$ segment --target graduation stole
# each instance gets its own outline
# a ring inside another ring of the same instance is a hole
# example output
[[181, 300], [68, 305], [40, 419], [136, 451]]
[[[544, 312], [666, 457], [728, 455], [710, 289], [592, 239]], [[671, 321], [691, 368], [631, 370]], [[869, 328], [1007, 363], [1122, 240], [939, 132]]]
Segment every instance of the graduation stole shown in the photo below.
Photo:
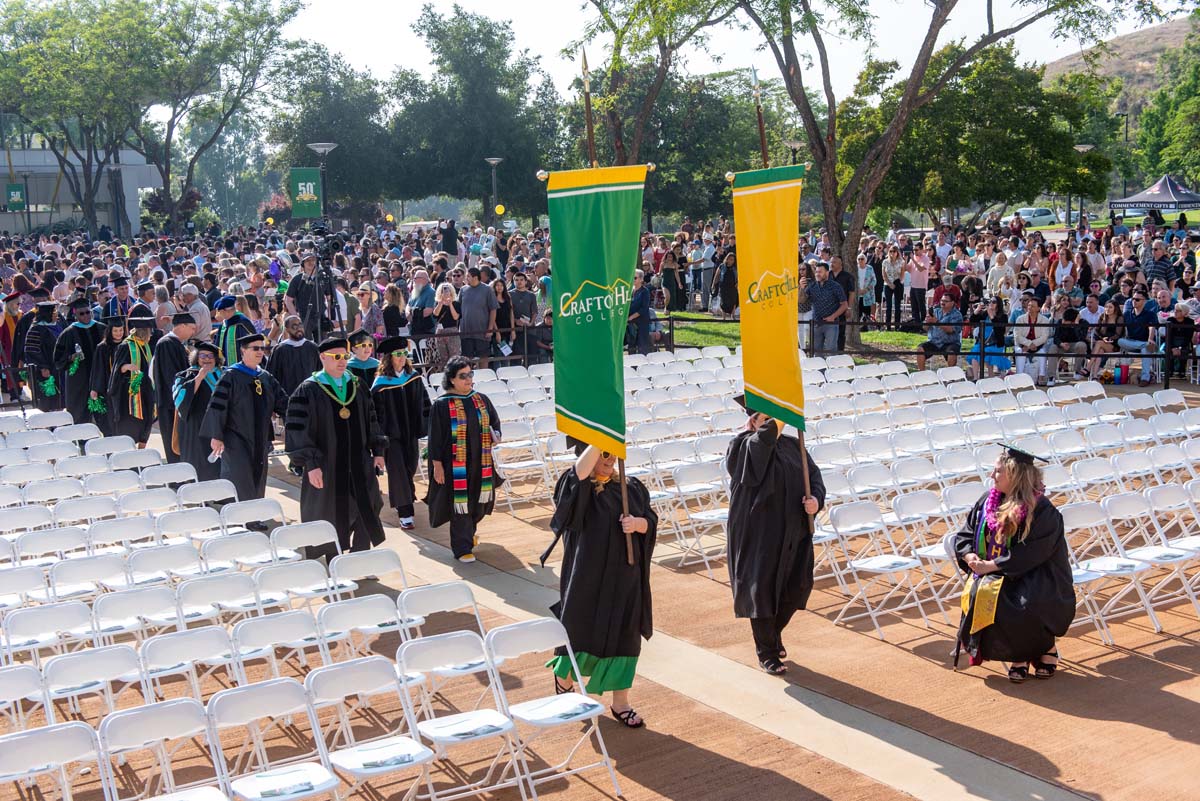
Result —
[[221, 345], [221, 350], [227, 364], [232, 365], [239, 361], [239, 355], [237, 349], [237, 335], [238, 329], [235, 324], [230, 324], [230, 319], [223, 323], [220, 331]]
[[[1001, 575], [978, 576], [971, 572], [967, 579], [959, 601], [963, 616], [971, 615], [970, 634], [975, 634], [994, 623], [1000, 593], [1005, 578]], [[981, 556], [990, 559], [1003, 555], [1007, 550], [1001, 533], [996, 532], [990, 537], [987, 533], [987, 515], [981, 510], [977, 538], [977, 549]]]
[[137, 419], [144, 419], [145, 413], [144, 405], [140, 392], [144, 376], [143, 363], [148, 364], [151, 358], [149, 343], [140, 343], [132, 337], [125, 341], [130, 353], [130, 363], [135, 367], [129, 381], [129, 407], [130, 415]]
[[381, 388], [396, 387], [404, 387], [419, 376], [415, 373], [406, 372], [399, 376], [377, 375], [371, 387], [372, 390]]
[[473, 392], [467, 396], [448, 396], [452, 444], [452, 479], [454, 510], [458, 513], [465, 514], [469, 512], [467, 469], [467, 431], [466, 412], [464, 400], [471, 399], [478, 418], [481, 434], [481, 483], [478, 501], [485, 504], [492, 499], [493, 485], [492, 438], [489, 414], [486, 403], [478, 393]]

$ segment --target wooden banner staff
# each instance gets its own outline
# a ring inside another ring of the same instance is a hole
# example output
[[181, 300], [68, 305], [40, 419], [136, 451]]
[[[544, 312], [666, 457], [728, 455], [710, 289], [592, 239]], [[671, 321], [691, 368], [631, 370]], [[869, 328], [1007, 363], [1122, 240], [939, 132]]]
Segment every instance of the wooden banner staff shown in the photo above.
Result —
[[[756, 108], [762, 165], [764, 169], [769, 168], [769, 159], [761, 101], [761, 88], [755, 70], [751, 66], [753, 94]], [[811, 487], [807, 451], [805, 446], [804, 431], [798, 428], [797, 433], [801, 454], [801, 468], [805, 499], [811, 495]], [[805, 515], [809, 524], [810, 534], [815, 531], [814, 518], [806, 512]], [[782, 427], [777, 435], [782, 436]]]

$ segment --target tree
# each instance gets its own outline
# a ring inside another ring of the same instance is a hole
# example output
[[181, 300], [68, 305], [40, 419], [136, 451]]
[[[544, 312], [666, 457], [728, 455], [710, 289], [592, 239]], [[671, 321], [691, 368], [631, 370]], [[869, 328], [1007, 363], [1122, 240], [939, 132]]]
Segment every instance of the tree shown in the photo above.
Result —
[[511, 52], [512, 26], [456, 7], [445, 17], [426, 4], [416, 24], [427, 45], [438, 78], [427, 83], [408, 71], [397, 72], [390, 87], [397, 110], [389, 126], [395, 156], [391, 196], [416, 199], [435, 194], [477, 198], [490, 214], [491, 173], [484, 159], [492, 156], [505, 159], [498, 169], [499, 200], [515, 212], [538, 213], [545, 211], [545, 189], [531, 178], [539, 169], [557, 166], [546, 161], [558, 148], [557, 137], [547, 138], [554, 123], [539, 106], [556, 98], [535, 58], [524, 52]]
[[1193, 31], [1181, 46], [1165, 53], [1160, 60], [1158, 69], [1165, 85], [1152, 94], [1139, 119], [1135, 156], [1149, 178], [1154, 179], [1165, 173], [1172, 173], [1194, 183], [1200, 179], [1200, 157], [1195, 149], [1200, 145], [1200, 137], [1195, 126], [1200, 125], [1200, 33]]
[[[700, 46], [705, 40], [704, 32], [732, 16], [737, 8], [719, 0], [676, 0], [667, 4], [660, 0], [588, 0], [598, 15], [585, 29], [585, 42], [601, 37], [612, 42], [607, 64], [603, 66], [604, 80], [598, 83], [604, 90], [593, 95], [598, 110], [602, 112], [614, 165], [628, 165], [643, 160], [642, 149], [659, 96], [676, 65], [678, 53], [685, 45]], [[621, 113], [620, 97], [639, 73], [645, 80], [640, 81], [639, 101], [629, 114]], [[626, 142], [626, 121], [631, 126], [631, 137]]]
[[[40, 137], [54, 157], [91, 233], [98, 229], [97, 198], [105, 180], [113, 179], [110, 167], [118, 157], [132, 108], [143, 114], [146, 104], [144, 58], [141, 43], [155, 27], [143, 4], [130, 0], [56, 0], [36, 4], [20, 0], [9, 0], [0, 11], [0, 106], [12, 111]], [[33, 143], [22, 136], [24, 147]]]
[[[257, 219], [258, 205], [270, 196], [272, 185], [279, 182], [277, 173], [273, 178], [264, 169], [267, 159], [263, 138], [263, 124], [260, 117], [248, 111], [242, 111], [231, 118], [222, 136], [204, 152], [197, 164], [195, 184], [206, 204], [222, 222], [229, 224], [247, 224]], [[187, 149], [195, 149], [212, 135], [212, 124], [208, 121], [186, 126], [183, 136]]]
[[[261, 89], [284, 50], [282, 28], [299, 11], [299, 0], [279, 0], [278, 5], [254, 0], [227, 0], [219, 5], [199, 0], [123, 0], [147, 5], [157, 24], [150, 35], [137, 43], [148, 77], [144, 92], [155, 100], [154, 113], [148, 114], [138, 107], [131, 108], [129, 144], [158, 170], [162, 183], [168, 228], [175, 231], [179, 223], [178, 202], [194, 185], [199, 159], [219, 140], [232, 119]], [[188, 127], [206, 127], [212, 134], [190, 146], [183, 135]]]
[[383, 86], [368, 73], [355, 70], [339, 55], [331, 53], [324, 46], [306, 43], [291, 49], [277, 71], [272, 83], [277, 89], [277, 101], [267, 124], [268, 139], [276, 148], [271, 163], [283, 173], [291, 167], [315, 164], [318, 157], [307, 147], [307, 143], [328, 141], [339, 145], [327, 158], [325, 193], [330, 201], [345, 203], [373, 203], [382, 198], [389, 187], [391, 148], [386, 127], [387, 98]]

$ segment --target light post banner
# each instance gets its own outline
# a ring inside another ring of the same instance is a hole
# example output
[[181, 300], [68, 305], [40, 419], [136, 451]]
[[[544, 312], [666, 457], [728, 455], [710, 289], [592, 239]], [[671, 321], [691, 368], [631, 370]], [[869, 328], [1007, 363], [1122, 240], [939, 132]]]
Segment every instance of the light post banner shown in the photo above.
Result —
[[288, 187], [290, 197], [292, 201], [292, 219], [314, 219], [322, 217], [322, 205], [321, 198], [322, 192], [320, 168], [312, 167], [293, 167], [290, 171]]
[[25, 211], [26, 202], [24, 186], [18, 183], [10, 183], [6, 185], [6, 205], [9, 212]]
[[555, 403], [558, 428], [562, 432], [624, 459], [626, 453], [623, 345], [635, 271], [640, 259], [639, 247], [646, 165], [551, 172], [547, 187], [553, 251]]
[[736, 173], [733, 182], [734, 225], [738, 240], [738, 282], [740, 298], [744, 385], [747, 407], [805, 430], [803, 389], [799, 353], [797, 303], [799, 284], [798, 246], [799, 226], [798, 216], [805, 165], [794, 165]]

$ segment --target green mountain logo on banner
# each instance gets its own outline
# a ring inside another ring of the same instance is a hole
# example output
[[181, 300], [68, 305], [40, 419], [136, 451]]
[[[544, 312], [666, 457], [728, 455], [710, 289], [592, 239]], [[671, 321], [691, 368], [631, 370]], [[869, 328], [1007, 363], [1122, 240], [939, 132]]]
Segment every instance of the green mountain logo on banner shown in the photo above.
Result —
[[589, 279], [582, 282], [578, 289], [573, 292], [564, 292], [560, 297], [559, 316], [564, 322], [573, 321], [577, 324], [609, 319], [614, 309], [624, 311], [631, 299], [631, 285], [625, 279], [617, 278], [612, 284], [605, 286]]

